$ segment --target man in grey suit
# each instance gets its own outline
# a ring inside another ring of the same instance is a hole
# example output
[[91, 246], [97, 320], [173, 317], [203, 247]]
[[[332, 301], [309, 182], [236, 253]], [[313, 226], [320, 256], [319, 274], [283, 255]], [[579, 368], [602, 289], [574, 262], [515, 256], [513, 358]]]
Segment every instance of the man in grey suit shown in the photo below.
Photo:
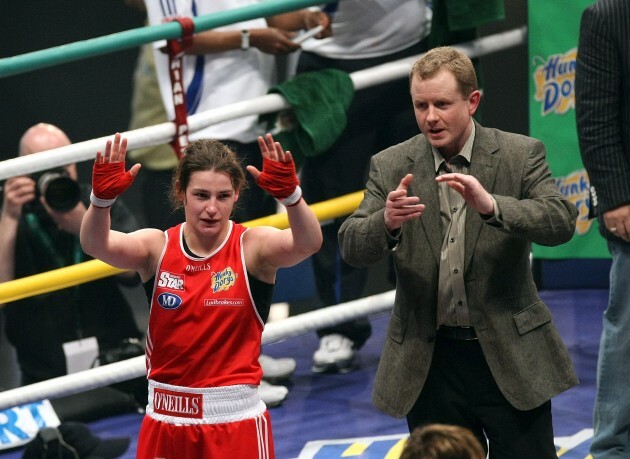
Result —
[[365, 197], [357, 210], [344, 222], [338, 235], [343, 258], [352, 265], [365, 266], [392, 253], [397, 277], [396, 297], [374, 385], [373, 400], [376, 406], [394, 417], [406, 417], [410, 431], [421, 424], [438, 422], [468, 427], [489, 448], [490, 458], [555, 459], [550, 398], [578, 383], [568, 352], [552, 321], [552, 315], [538, 295], [529, 264], [531, 242], [549, 246], [563, 244], [573, 236], [578, 211], [557, 189], [546, 161], [544, 144], [534, 139], [483, 127], [472, 119], [481, 98], [473, 65], [466, 55], [448, 46], [431, 50], [414, 65], [410, 74], [412, 103], [421, 134], [373, 156]]
[[626, 0], [601, 0], [585, 9], [581, 21], [575, 80], [576, 116], [581, 155], [592, 185], [596, 190], [600, 233], [606, 238], [612, 258], [610, 277], [609, 304], [604, 314], [597, 375], [597, 393], [594, 411], [594, 434], [590, 452], [594, 459], [630, 457], [630, 398], [628, 394], [630, 339], [630, 289], [627, 284], [630, 277], [630, 3]]

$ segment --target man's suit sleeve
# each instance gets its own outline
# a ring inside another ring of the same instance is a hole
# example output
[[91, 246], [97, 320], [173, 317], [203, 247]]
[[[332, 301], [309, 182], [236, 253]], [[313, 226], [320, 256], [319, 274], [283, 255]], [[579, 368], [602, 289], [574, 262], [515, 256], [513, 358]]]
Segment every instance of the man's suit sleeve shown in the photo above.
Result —
[[384, 210], [388, 192], [383, 180], [378, 161], [378, 155], [372, 157], [369, 178], [363, 200], [360, 205], [344, 222], [339, 231], [338, 239], [342, 258], [348, 263], [354, 266], [361, 267], [367, 266], [380, 260], [392, 251], [391, 236], [388, 235], [384, 220]]
[[[523, 146], [527, 151], [523, 161], [522, 170], [521, 196], [504, 196], [500, 194], [493, 194], [500, 212], [499, 220], [501, 228], [513, 235], [544, 246], [555, 246], [566, 242], [572, 238], [574, 234], [578, 212], [575, 206], [557, 187], [546, 159], [546, 150], [543, 143], [537, 140], [523, 137], [512, 137], [511, 144], [527, 139]], [[497, 184], [510, 179], [508, 174], [498, 174]]]
[[[617, 30], [615, 25], [616, 21], [624, 21], [628, 18], [605, 19], [602, 10], [595, 5], [584, 10], [581, 22], [576, 66], [575, 85], [577, 132], [582, 158], [591, 182], [597, 191], [599, 212], [605, 212], [630, 201], [630, 155], [623, 150], [622, 101], [620, 89], [624, 85], [620, 54], [630, 52], [628, 49], [618, 49], [617, 41], [613, 35]], [[614, 11], [610, 6], [607, 12], [613, 17]]]

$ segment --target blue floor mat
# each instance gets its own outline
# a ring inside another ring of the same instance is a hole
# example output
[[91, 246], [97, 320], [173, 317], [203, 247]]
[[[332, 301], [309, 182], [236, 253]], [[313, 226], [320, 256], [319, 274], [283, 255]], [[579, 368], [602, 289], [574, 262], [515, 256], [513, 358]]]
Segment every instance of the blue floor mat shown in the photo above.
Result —
[[[316, 375], [310, 371], [312, 354], [319, 344], [315, 332], [265, 346], [262, 352], [275, 357], [294, 357], [297, 362], [297, 369], [287, 386], [291, 389], [288, 398], [281, 406], [271, 409], [276, 455], [277, 459], [338, 459], [342, 458], [381, 459], [395, 457], [408, 433], [405, 420], [391, 418], [375, 409], [371, 403], [372, 383], [385, 335], [388, 318], [386, 314], [371, 317], [373, 335], [358, 353], [357, 369], [344, 375]], [[580, 380], [580, 385], [558, 396], [552, 401], [554, 424], [558, 454], [563, 459], [583, 459], [587, 457], [592, 431], [592, 409], [595, 392], [595, 375], [602, 315], [607, 303], [608, 290], [555, 290], [541, 292], [542, 297], [552, 310], [554, 321], [569, 349]], [[130, 414], [100, 420], [89, 424], [92, 430], [99, 437], [129, 436], [132, 440], [129, 450], [122, 459], [134, 458], [142, 415]], [[21, 449], [0, 454], [0, 459], [20, 459]]]

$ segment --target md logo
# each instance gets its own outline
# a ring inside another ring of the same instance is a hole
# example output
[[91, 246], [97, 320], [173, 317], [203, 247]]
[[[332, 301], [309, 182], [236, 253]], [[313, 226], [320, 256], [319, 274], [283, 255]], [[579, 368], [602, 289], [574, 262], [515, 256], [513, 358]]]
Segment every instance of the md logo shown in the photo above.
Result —
[[170, 310], [178, 308], [182, 303], [182, 299], [177, 295], [170, 293], [161, 293], [157, 298], [158, 304], [165, 309]]

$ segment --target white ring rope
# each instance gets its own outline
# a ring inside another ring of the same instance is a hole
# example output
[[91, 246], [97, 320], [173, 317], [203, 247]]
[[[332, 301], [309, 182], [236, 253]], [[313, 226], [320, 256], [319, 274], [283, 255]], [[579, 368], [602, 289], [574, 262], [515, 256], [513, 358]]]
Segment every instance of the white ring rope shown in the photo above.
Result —
[[[21, 387], [0, 392], [0, 410], [47, 398], [56, 398], [131, 379], [145, 375], [145, 358], [141, 356], [131, 359]], [[391, 309], [394, 301], [394, 290], [384, 293], [306, 313], [267, 325], [262, 336], [263, 344], [268, 344], [357, 318]], [[93, 159], [97, 150], [103, 149], [105, 141], [112, 136], [105, 136], [65, 147], [11, 159], [0, 162], [0, 180], [64, 165]], [[213, 124], [242, 116], [275, 112], [291, 106], [279, 94], [271, 94], [190, 116], [188, 120], [189, 128], [193, 133]], [[473, 58], [522, 44], [526, 41], [527, 27], [522, 27], [514, 30], [485, 37], [466, 43], [454, 46]], [[351, 77], [356, 90], [406, 77], [412, 64], [417, 58], [411, 57], [353, 73]], [[125, 132], [129, 150], [169, 143], [175, 133], [174, 123], [168, 122], [152, 126]]]
[[[68, 146], [20, 157], [13, 158], [0, 162], [0, 180], [74, 163], [93, 159], [97, 150], [103, 150], [106, 141], [112, 135], [73, 144]], [[194, 133], [213, 124], [244, 116], [276, 112], [291, 107], [280, 94], [270, 94], [189, 116], [188, 121], [190, 132]], [[380, 84], [407, 76], [417, 56], [391, 62], [368, 69], [355, 72], [350, 75], [356, 90]], [[528, 28], [524, 27], [485, 37], [466, 43], [454, 46], [473, 58], [525, 43]], [[175, 125], [171, 121], [122, 133], [127, 138], [129, 150], [165, 144], [171, 141], [175, 133]]]
[[[25, 386], [0, 392], [0, 410], [48, 398], [55, 398], [78, 393], [146, 375], [144, 355], [118, 362]], [[390, 310], [393, 305], [395, 292], [390, 291], [341, 304], [305, 313], [266, 325], [262, 338], [263, 344], [270, 344], [291, 337], [302, 335], [308, 332], [365, 316]]]

